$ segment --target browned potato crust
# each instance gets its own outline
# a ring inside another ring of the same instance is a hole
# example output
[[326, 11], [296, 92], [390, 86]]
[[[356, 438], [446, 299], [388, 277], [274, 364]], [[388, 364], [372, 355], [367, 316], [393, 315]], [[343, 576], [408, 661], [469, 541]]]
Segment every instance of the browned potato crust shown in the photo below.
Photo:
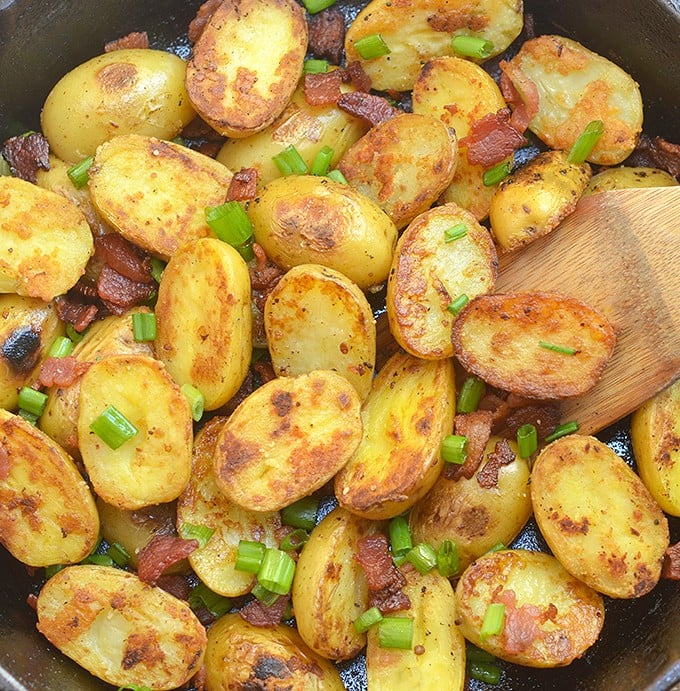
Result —
[[[456, 356], [465, 369], [495, 387], [532, 398], [549, 399], [572, 397], [583, 393], [594, 386], [612, 354], [615, 342], [614, 328], [601, 313], [575, 298], [559, 294], [536, 292], [532, 293], [498, 294], [477, 296], [462, 309], [453, 325], [452, 336]], [[571, 354], [556, 351], [546, 345], [574, 349]]]

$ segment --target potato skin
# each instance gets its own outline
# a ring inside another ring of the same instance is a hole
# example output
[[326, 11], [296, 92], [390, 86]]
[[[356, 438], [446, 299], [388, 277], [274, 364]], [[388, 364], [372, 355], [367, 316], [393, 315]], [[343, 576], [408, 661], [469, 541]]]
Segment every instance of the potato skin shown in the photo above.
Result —
[[541, 531], [553, 553], [569, 572], [597, 591], [615, 598], [630, 598], [642, 596], [651, 590], [658, 582], [665, 551], [669, 543], [668, 521], [639, 477], [614, 451], [594, 437], [573, 434], [561, 438], [544, 448], [536, 460], [532, 471], [531, 494], [535, 517]]
[[665, 512], [674, 516], [680, 516], [680, 445], [677, 441], [680, 437], [680, 382], [676, 382], [642, 405], [631, 417], [631, 440], [637, 464], [638, 473], [649, 491]]
[[181, 58], [169, 52], [150, 49], [126, 49], [100, 55], [79, 65], [59, 80], [46, 99], [41, 116], [42, 130], [49, 142], [51, 150], [60, 158], [72, 164], [94, 154], [99, 145], [115, 136], [133, 133], [171, 140], [196, 116], [184, 88], [185, 64]]
[[592, 177], [587, 186], [583, 196], [613, 189], [676, 186], [680, 184], [672, 175], [661, 169], [646, 167], [638, 167], [621, 166], [617, 167], [604, 169]]
[[99, 520], [92, 494], [70, 457], [52, 440], [21, 417], [0, 408], [0, 542], [18, 559], [28, 565], [38, 567], [79, 561], [89, 554], [96, 545], [99, 531]]
[[[454, 322], [452, 332], [455, 354], [464, 368], [495, 387], [532, 398], [551, 399], [576, 396], [586, 391], [596, 383], [614, 349], [615, 337], [613, 328], [606, 318], [595, 309], [574, 298], [562, 294], [540, 293], [514, 293], [477, 296], [463, 308]], [[540, 342], [577, 349], [574, 354], [568, 355], [541, 346]]]
[[287, 105], [300, 77], [307, 46], [307, 26], [302, 8], [291, 0], [227, 0], [218, 6], [194, 47], [186, 72], [186, 85], [189, 96], [198, 113], [217, 131], [229, 137], [245, 137], [271, 124]]
[[144, 685], [160, 690], [176, 689], [190, 679], [201, 666], [207, 641], [205, 630], [187, 604], [159, 588], [144, 583], [133, 574], [113, 567], [93, 565], [78, 565], [64, 568], [47, 581], [37, 599], [38, 630], [62, 652], [96, 676], [115, 686]]
[[[461, 630], [466, 639], [495, 656], [513, 663], [539, 668], [564, 666], [581, 656], [597, 639], [604, 623], [604, 603], [599, 594], [569, 574], [554, 557], [546, 553], [517, 549], [488, 553], [472, 563], [460, 578], [456, 587], [457, 615]], [[504, 625], [501, 633], [481, 640], [480, 631], [488, 605], [498, 601], [505, 605]]]

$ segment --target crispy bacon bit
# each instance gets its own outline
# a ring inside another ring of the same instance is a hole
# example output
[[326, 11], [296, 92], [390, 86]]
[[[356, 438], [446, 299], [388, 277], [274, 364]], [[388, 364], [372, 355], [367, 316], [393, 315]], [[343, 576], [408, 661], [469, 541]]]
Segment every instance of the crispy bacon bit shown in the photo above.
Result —
[[680, 541], [667, 548], [666, 552], [665, 552], [661, 575], [664, 578], [674, 580], [680, 580]]
[[503, 631], [504, 649], [512, 654], [517, 654], [523, 652], [537, 640], [542, 639], [545, 635], [539, 625], [550, 619], [554, 619], [557, 614], [557, 608], [551, 603], [545, 611], [534, 605], [527, 604], [517, 607], [515, 591], [511, 590], [505, 590], [495, 599], [505, 605], [505, 617]]
[[69, 386], [86, 372], [91, 363], [77, 361], [75, 357], [71, 356], [57, 358], [49, 357], [42, 363], [38, 382], [41, 386], [48, 387], [56, 386], [61, 387]]
[[510, 120], [510, 124], [517, 132], [522, 133], [526, 130], [530, 122], [538, 111], [540, 98], [536, 85], [513, 63], [503, 60], [498, 64], [502, 72], [500, 82], [502, 93], [507, 103], [514, 107]]
[[525, 398], [511, 393], [505, 399], [495, 394], [486, 394], [480, 403], [481, 408], [493, 411], [493, 420], [492, 433], [511, 438], [515, 438], [518, 429], [525, 424], [532, 424], [537, 430], [538, 438], [543, 439], [554, 431], [561, 418], [561, 412], [558, 403]]
[[34, 610], [37, 610], [37, 604], [38, 598], [36, 594], [34, 593], [29, 593], [26, 598], [26, 602], [29, 607]]
[[680, 175], [680, 145], [672, 143], [660, 137], [651, 137], [643, 133], [639, 139], [637, 146], [626, 164], [633, 166], [641, 166], [658, 168], [664, 170], [677, 179]]
[[327, 60], [334, 65], [339, 65], [342, 59], [345, 34], [345, 22], [341, 10], [335, 5], [311, 16], [308, 20], [308, 48], [316, 57]]
[[258, 600], [254, 599], [243, 607], [239, 613], [242, 618], [252, 625], [260, 627], [275, 626], [281, 623], [283, 616], [286, 611], [290, 599], [290, 595], [281, 595], [271, 606], [267, 606]]
[[259, 376], [263, 384], [264, 384], [275, 379], [276, 375], [271, 362], [267, 360], [260, 360], [253, 363], [252, 367]]
[[156, 535], [138, 552], [138, 577], [146, 583], [155, 584], [167, 568], [185, 558], [199, 547], [199, 541], [194, 539], [188, 540], [171, 535]]
[[76, 332], [80, 333], [86, 329], [97, 317], [99, 309], [96, 305], [77, 302], [65, 296], [58, 296], [55, 300], [55, 307], [58, 317], [64, 322], [72, 325]]
[[151, 273], [151, 255], [134, 245], [122, 236], [116, 233], [110, 233], [95, 239], [95, 250], [105, 263], [119, 274], [132, 281], [144, 283], [154, 282]]
[[493, 451], [488, 456], [486, 464], [477, 474], [477, 480], [479, 485], [485, 489], [490, 489], [497, 486], [500, 467], [511, 464], [515, 459], [515, 455], [509, 445], [507, 439], [501, 439], [496, 444]]
[[511, 112], [509, 108], [502, 108], [495, 114], [491, 113], [474, 122], [469, 134], [458, 142], [461, 147], [467, 147], [467, 157], [469, 162], [474, 165], [480, 165], [486, 168], [493, 166], [512, 154], [516, 148], [526, 144], [526, 140], [523, 135], [510, 125]]
[[356, 90], [360, 92], [364, 92], [368, 93], [370, 90], [372, 85], [370, 77], [367, 75], [359, 61], [352, 61], [347, 64], [346, 71], [349, 76], [350, 81]]
[[149, 299], [154, 291], [154, 283], [144, 283], [128, 279], [108, 265], [104, 265], [99, 275], [97, 286], [98, 294], [106, 307], [112, 314], [121, 315], [132, 307]]
[[188, 37], [191, 42], [194, 43], [200, 38], [206, 26], [223, 0], [208, 0], [200, 6], [196, 15], [189, 25], [188, 33]]
[[256, 196], [258, 177], [258, 171], [254, 168], [242, 168], [234, 174], [230, 183], [227, 194], [227, 201], [242, 201], [252, 199]]
[[149, 48], [149, 41], [147, 31], [141, 32], [132, 32], [118, 39], [106, 43], [104, 47], [104, 52], [107, 53], [125, 49], [145, 49]]
[[175, 597], [182, 600], [187, 600], [190, 592], [190, 585], [186, 578], [179, 574], [162, 574], [156, 581], [156, 585]]
[[364, 536], [358, 542], [358, 551], [354, 556], [364, 570], [368, 584], [370, 606], [377, 606], [382, 613], [392, 612], [411, 608], [410, 598], [401, 590], [406, 584], [406, 580], [400, 570], [395, 566], [390, 553], [386, 536], [381, 534]]
[[0, 444], [0, 481], [5, 479], [9, 476], [10, 468], [11, 470], [10, 463], [9, 454], [4, 446]]
[[362, 118], [367, 121], [373, 126], [388, 120], [398, 114], [400, 111], [392, 106], [384, 97], [357, 91], [345, 93], [341, 95], [338, 101], [338, 107], [356, 117]]
[[310, 105], [315, 106], [330, 105], [338, 103], [341, 93], [342, 76], [340, 70], [335, 71], [315, 74], [306, 74], [304, 78], [304, 91], [305, 101]]
[[476, 472], [482, 460], [485, 448], [491, 434], [491, 430], [493, 415], [490, 411], [480, 410], [471, 413], [456, 414], [454, 421], [454, 428], [455, 434], [467, 437], [467, 454], [465, 462], [461, 466], [449, 463], [445, 465], [444, 476], [448, 479], [457, 480], [463, 477], [470, 479]]
[[216, 131], [207, 123], [201, 118], [197, 116], [190, 122], [186, 126], [181, 133], [181, 137], [188, 139], [206, 140], [210, 142], [216, 142], [221, 145], [224, 141], [225, 137]]
[[432, 30], [451, 34], [460, 29], [466, 29], [470, 31], [482, 31], [488, 24], [490, 18], [482, 14], [475, 14], [471, 10], [461, 9], [453, 9], [448, 11], [443, 10], [436, 13], [427, 18], [427, 22]]
[[12, 175], [35, 184], [37, 180], [37, 173], [39, 169], [50, 170], [49, 155], [49, 145], [47, 139], [40, 133], [31, 133], [12, 137], [5, 141], [0, 152], [9, 165]]
[[251, 287], [253, 300], [258, 308], [263, 312], [265, 303], [268, 296], [276, 285], [285, 271], [269, 260], [265, 253], [263, 248], [257, 243], [253, 243], [253, 251], [258, 262], [254, 267], [249, 265], [249, 271], [251, 282]]

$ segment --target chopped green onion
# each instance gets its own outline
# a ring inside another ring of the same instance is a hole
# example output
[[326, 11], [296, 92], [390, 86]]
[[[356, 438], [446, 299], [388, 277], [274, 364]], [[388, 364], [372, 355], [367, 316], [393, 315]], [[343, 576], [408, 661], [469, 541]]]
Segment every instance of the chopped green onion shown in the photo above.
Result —
[[154, 691], [150, 687], [142, 685], [130, 684], [124, 686], [118, 687], [118, 691]]
[[338, 169], [332, 169], [327, 175], [328, 178], [338, 183], [347, 185], [348, 182], [343, 173]]
[[52, 344], [48, 352], [49, 357], [59, 358], [66, 357], [71, 354], [74, 344], [72, 340], [65, 336], [59, 336]]
[[236, 562], [234, 567], [236, 570], [243, 571], [250, 573], [257, 574], [262, 563], [267, 547], [261, 542], [245, 540], [241, 539], [238, 545]]
[[440, 457], [446, 462], [461, 465], [465, 462], [467, 455], [467, 437], [462, 435], [456, 435], [452, 434], [446, 436], [442, 441], [440, 449]]
[[11, 170], [9, 164], [4, 157], [0, 155], [0, 176], [11, 176]]
[[296, 563], [288, 553], [279, 549], [269, 548], [266, 551], [257, 575], [258, 581], [263, 587], [272, 592], [280, 595], [287, 594], [290, 590], [295, 571]]
[[403, 556], [409, 552], [413, 547], [411, 534], [408, 522], [404, 516], [396, 516], [390, 520], [388, 527], [391, 549], [393, 555]]
[[271, 606], [277, 601], [280, 595], [269, 590], [257, 582], [252, 588], [251, 593], [255, 598], [266, 606]]
[[498, 542], [490, 548], [488, 549], [486, 553], [491, 553], [504, 550], [506, 549], [506, 545], [502, 542]]
[[27, 386], [25, 386], [19, 391], [18, 404], [21, 409], [39, 417], [44, 410], [48, 398], [47, 394]]
[[445, 230], [445, 242], [449, 243], [465, 236], [468, 232], [468, 227], [463, 223], [459, 223]]
[[129, 563], [131, 556], [121, 544], [116, 542], [109, 545], [106, 553], [107, 553], [114, 563], [121, 567], [125, 567]]
[[451, 40], [451, 46], [454, 52], [461, 56], [483, 59], [489, 58], [495, 48], [493, 42], [482, 38], [466, 35], [456, 35]]
[[66, 566], [63, 564], [56, 564], [45, 567], [45, 577], [47, 580], [63, 569]]
[[132, 315], [132, 320], [134, 340], [137, 342], [145, 342], [154, 341], [156, 338], [157, 327], [156, 326], [156, 318], [154, 313], [139, 312]]
[[335, 4], [336, 0], [302, 0], [305, 7], [310, 14], [315, 14]]
[[546, 436], [545, 441], [549, 443], [563, 436], [576, 432], [579, 428], [579, 423], [575, 421], [571, 421], [557, 426], [553, 432], [550, 435]]
[[516, 435], [520, 458], [528, 458], [538, 449], [538, 436], [536, 427], [531, 424], [525, 424], [517, 429]]
[[306, 164], [297, 150], [294, 145], [289, 145], [281, 152], [272, 157], [272, 159], [283, 176], [295, 174], [302, 175], [307, 173], [308, 169]]
[[392, 560], [395, 566], [399, 567], [403, 565], [406, 561], [406, 559], [408, 552], [407, 553], [403, 553], [395, 555], [394, 555]]
[[378, 624], [378, 641], [379, 647], [386, 648], [409, 649], [412, 647], [413, 630], [413, 620], [408, 617], [384, 617]]
[[203, 607], [209, 611], [216, 617], [222, 616], [232, 609], [232, 602], [229, 598], [216, 593], [206, 586], [203, 582], [199, 582], [191, 591], [188, 597], [188, 603], [192, 609], [197, 610]]
[[505, 605], [502, 603], [491, 603], [487, 608], [482, 625], [480, 629], [480, 640], [483, 641], [490, 636], [496, 635], [500, 634], [503, 629], [505, 613]]
[[72, 183], [77, 189], [81, 189], [88, 183], [89, 177], [88, 172], [93, 163], [93, 156], [89, 156], [71, 167], [67, 170], [67, 174]]
[[186, 146], [186, 140], [182, 137], [178, 135], [170, 140], [171, 142], [182, 146]]
[[458, 413], [468, 413], [476, 411], [485, 388], [484, 382], [481, 379], [471, 376], [466, 378], [462, 386], [457, 402], [456, 409]]
[[92, 422], [89, 428], [93, 432], [112, 449], [115, 450], [138, 433], [137, 428], [119, 411], [113, 406], [108, 406], [101, 415]]
[[253, 234], [253, 225], [239, 201], [229, 201], [217, 207], [206, 207], [205, 212], [206, 221], [217, 237], [236, 249], [246, 262], [254, 257], [252, 250]]
[[456, 543], [446, 538], [441, 544], [437, 552], [437, 566], [441, 575], [446, 578], [450, 578], [458, 573], [460, 566], [460, 561]]
[[573, 145], [567, 157], [567, 162], [575, 164], [581, 164], [588, 158], [597, 142], [604, 133], [604, 123], [600, 120], [594, 120], [589, 123]]
[[419, 573], [424, 574], [432, 570], [437, 564], [437, 554], [433, 548], [427, 543], [421, 542], [407, 553], [405, 560], [413, 565]]
[[114, 563], [112, 557], [108, 554], [93, 553], [84, 558], [80, 563], [83, 564], [93, 564], [103, 566], [113, 566]]
[[39, 418], [39, 416], [32, 413], [22, 409], [18, 409], [18, 415], [34, 426], [36, 425]]
[[358, 633], [365, 633], [369, 628], [383, 620], [383, 616], [378, 607], [374, 606], [365, 611], [353, 621], [355, 629]]
[[151, 276], [157, 283], [161, 283], [161, 278], [166, 265], [164, 261], [155, 257], [151, 257]]
[[504, 161], [486, 170], [483, 174], [483, 185], [489, 187], [499, 183], [510, 175], [512, 168], [512, 161]]
[[577, 349], [569, 346], [564, 346], [551, 343], [544, 341], [539, 341], [539, 346], [545, 349], [553, 351], [559, 353], [569, 355], [573, 355], [577, 353]]
[[495, 663], [497, 658], [490, 653], [476, 646], [468, 641], [466, 641], [466, 661], [475, 662]]
[[286, 507], [281, 510], [281, 520], [284, 525], [310, 530], [315, 526], [319, 504], [318, 499], [310, 496], [301, 499]]
[[198, 525], [186, 522], [180, 525], [179, 532], [180, 537], [186, 540], [197, 540], [199, 543], [199, 548], [204, 548], [207, 544], [214, 533], [215, 529], [205, 525]]
[[309, 534], [305, 529], [298, 528], [290, 533], [281, 541], [280, 548], [285, 551], [295, 551], [304, 546], [309, 539]]
[[317, 154], [310, 168], [310, 174], [320, 176], [324, 176], [327, 174], [332, 158], [334, 154], [334, 150], [329, 146], [325, 145]]
[[204, 406], [205, 400], [203, 394], [195, 387], [189, 383], [185, 383], [180, 388], [182, 392], [189, 402], [192, 414], [192, 418], [197, 422], [201, 420], [204, 410]]
[[324, 73], [328, 72], [329, 64], [327, 60], [319, 59], [309, 59], [305, 61], [303, 67], [303, 72], [306, 74], [313, 74]]
[[466, 666], [470, 678], [490, 684], [498, 684], [500, 680], [501, 672], [500, 668], [496, 664], [485, 662], [478, 662], [470, 661]]
[[83, 340], [85, 334], [77, 331], [76, 331], [74, 326], [70, 323], [66, 325], [66, 333], [69, 338], [76, 344]]
[[447, 310], [456, 316], [461, 311], [464, 306], [468, 304], [469, 298], [466, 294], [462, 294], [459, 296], [447, 306]]
[[354, 42], [354, 48], [363, 60], [369, 60], [390, 54], [391, 51], [380, 34], [372, 34]]

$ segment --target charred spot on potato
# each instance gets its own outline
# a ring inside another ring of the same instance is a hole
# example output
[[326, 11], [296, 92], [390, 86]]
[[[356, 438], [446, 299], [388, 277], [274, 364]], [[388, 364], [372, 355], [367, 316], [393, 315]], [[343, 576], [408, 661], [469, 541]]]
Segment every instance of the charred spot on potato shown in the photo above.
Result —
[[277, 657], [259, 657], [253, 668], [253, 673], [255, 678], [263, 681], [271, 678], [284, 679], [290, 676], [290, 672], [286, 664]]
[[584, 516], [580, 521], [576, 521], [567, 516], [557, 521], [561, 531], [566, 534], [574, 534], [576, 533], [587, 534], [589, 529], [589, 522], [587, 516]]
[[137, 80], [137, 69], [135, 65], [128, 63], [114, 63], [105, 66], [96, 73], [96, 78], [105, 93], [113, 93], [126, 90], [133, 86]]
[[40, 332], [31, 326], [18, 328], [10, 334], [3, 344], [1, 350], [2, 356], [7, 362], [11, 369], [18, 374], [22, 374], [31, 371], [37, 362], [41, 341]]
[[290, 414], [293, 402], [292, 396], [290, 392], [282, 391], [275, 391], [272, 395], [270, 399], [277, 417], [285, 417]]

